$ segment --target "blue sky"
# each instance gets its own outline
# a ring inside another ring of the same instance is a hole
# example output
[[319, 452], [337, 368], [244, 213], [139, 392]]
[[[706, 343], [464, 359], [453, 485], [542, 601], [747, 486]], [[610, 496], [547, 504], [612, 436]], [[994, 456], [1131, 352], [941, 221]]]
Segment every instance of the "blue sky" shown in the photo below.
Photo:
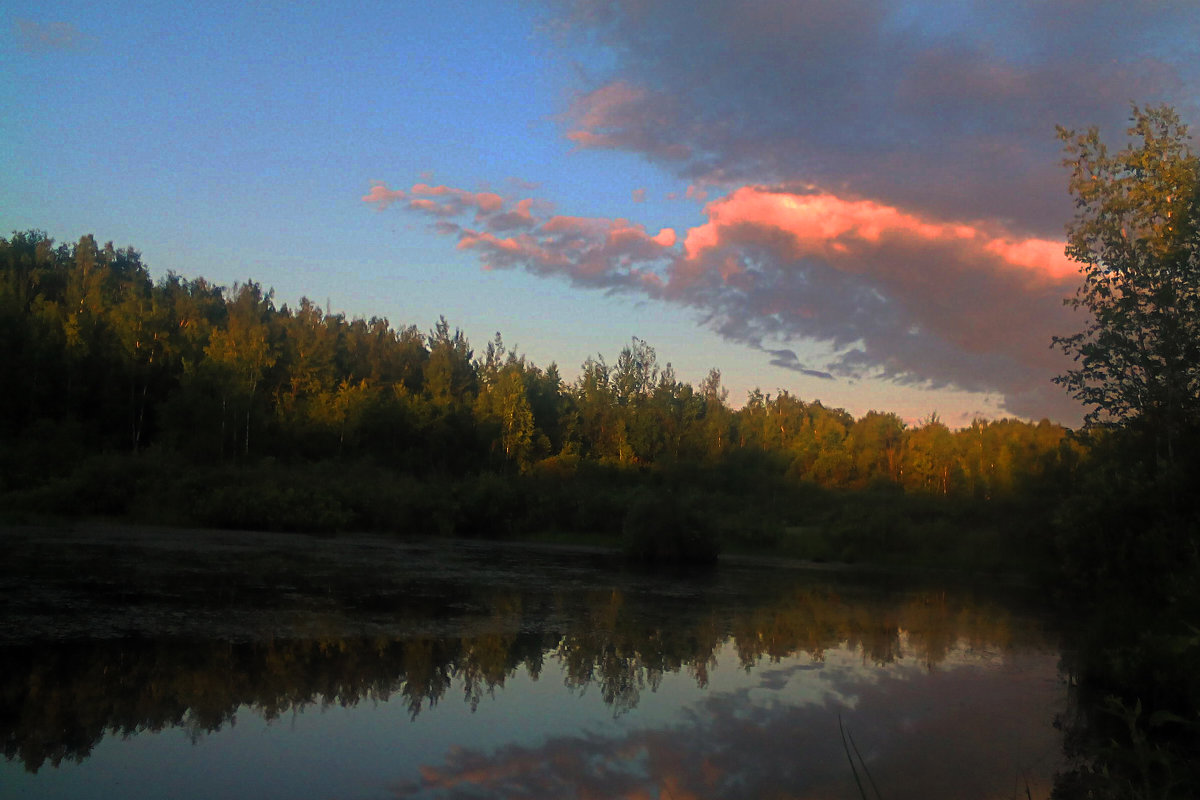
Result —
[[[1010, 4], [801, 1], [785, 3], [462, 3], [258, 4], [7, 3], [0, 23], [0, 231], [40, 228], [62, 242], [87, 234], [138, 248], [156, 277], [170, 270], [227, 284], [251, 278], [275, 289], [278, 304], [305, 296], [349, 315], [378, 315], [428, 330], [442, 313], [480, 348], [497, 329], [540, 365], [555, 360], [569, 379], [587, 355], [614, 355], [634, 335], [646, 340], [690, 382], [718, 366], [737, 405], [751, 388], [782, 389], [860, 414], [877, 407], [916, 420], [935, 410], [954, 425], [976, 413], [1072, 419], [1037, 338], [1074, 323], [1056, 308], [1072, 284], [1044, 244], [1058, 241], [1071, 214], [1052, 125], [1100, 125], [1115, 138], [1131, 101], [1174, 103], [1188, 120], [1197, 120], [1197, 6], [1187, 2]], [[404, 194], [387, 203], [363, 202], [376, 182]], [[509, 224], [520, 200], [530, 200], [528, 222]], [[492, 211], [461, 198], [498, 194]]]

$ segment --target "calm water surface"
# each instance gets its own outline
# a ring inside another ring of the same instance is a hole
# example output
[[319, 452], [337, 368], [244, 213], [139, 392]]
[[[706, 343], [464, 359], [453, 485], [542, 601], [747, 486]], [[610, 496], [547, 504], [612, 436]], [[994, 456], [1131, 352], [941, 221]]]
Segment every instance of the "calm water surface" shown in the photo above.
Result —
[[629, 571], [605, 554], [519, 546], [108, 528], [81, 530], [12, 529], [0, 533], [7, 559], [0, 569], [0, 797], [546, 798], [858, 798], [848, 749], [870, 797], [872, 780], [884, 799], [1047, 797], [1062, 747], [1053, 723], [1065, 702], [1054, 633], [1039, 614], [993, 592], [837, 571], [726, 563], [712, 572], [664, 577]]

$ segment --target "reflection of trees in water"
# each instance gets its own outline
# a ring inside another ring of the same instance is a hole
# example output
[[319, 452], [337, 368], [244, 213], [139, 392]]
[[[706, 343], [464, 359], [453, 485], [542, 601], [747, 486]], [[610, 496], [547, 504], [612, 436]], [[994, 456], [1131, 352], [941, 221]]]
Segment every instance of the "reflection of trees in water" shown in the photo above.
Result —
[[864, 661], [882, 666], [906, 657], [914, 658], [931, 668], [944, 660], [949, 652], [960, 644], [972, 650], [1005, 649], [1015, 644], [1011, 616], [997, 605], [973, 603], [938, 592], [918, 593], [899, 603], [848, 599], [832, 589], [804, 589], [735, 621], [733, 636], [742, 665], [748, 667], [765, 658], [775, 660], [803, 652], [816, 661], [823, 660], [826, 648], [843, 646], [861, 651]]
[[910, 657], [932, 668], [960, 643], [977, 648], [1004, 649], [1014, 644], [1014, 627], [1007, 611], [944, 595], [913, 595], [899, 603], [848, 597], [831, 588], [797, 590], [748, 608], [711, 608], [695, 598], [668, 602], [605, 591], [531, 600], [513, 592], [492, 598], [490, 615], [457, 636], [319, 638], [242, 643], [135, 640], [81, 642], [0, 649], [0, 734], [7, 759], [20, 759], [28, 769], [85, 758], [102, 737], [184, 726], [195, 738], [224, 726], [243, 705], [270, 719], [303, 707], [352, 706], [363, 700], [401, 698], [413, 716], [443, 700], [457, 681], [472, 708], [521, 670], [537, 677], [549, 657], [561, 666], [567, 688], [583, 691], [595, 685], [616, 714], [636, 707], [642, 691], [656, 689], [665, 674], [685, 671], [704, 687], [720, 646], [730, 641], [743, 668], [803, 653], [820, 661], [828, 649], [845, 646], [860, 650], [864, 661], [882, 665]]

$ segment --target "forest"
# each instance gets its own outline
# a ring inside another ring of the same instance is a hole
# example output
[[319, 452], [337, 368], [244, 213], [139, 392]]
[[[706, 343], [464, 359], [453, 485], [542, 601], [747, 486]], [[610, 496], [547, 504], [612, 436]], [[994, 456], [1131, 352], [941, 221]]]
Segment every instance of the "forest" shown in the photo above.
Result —
[[956, 552], [947, 536], [966, 519], [996, 535], [1023, 539], [969, 550], [997, 565], [1045, 532], [1045, 510], [1070, 489], [1087, 451], [1079, 436], [1049, 421], [979, 420], [955, 432], [933, 415], [912, 427], [891, 412], [873, 411], [860, 418], [789, 393], [753, 391], [735, 411], [715, 367], [698, 387], [681, 381], [650, 344], [635, 337], [610, 363], [602, 354], [583, 362], [576, 381], [564, 381], [556, 363], [541, 367], [506, 347], [499, 332], [480, 352], [443, 318], [429, 330], [328, 313], [304, 297], [293, 308], [251, 280], [227, 288], [169, 273], [156, 281], [133, 247], [99, 246], [92, 235], [59, 245], [36, 230], [0, 238], [0, 349], [4, 352], [0, 422], [7, 455], [0, 496], [9, 513], [70, 513], [233, 528], [359, 530], [496, 537], [571, 536], [615, 542], [632, 527], [653, 539], [686, 505], [710, 521], [694, 542], [670, 544], [665, 555], [715, 553], [715, 547], [778, 551], [819, 559], [894, 558]]

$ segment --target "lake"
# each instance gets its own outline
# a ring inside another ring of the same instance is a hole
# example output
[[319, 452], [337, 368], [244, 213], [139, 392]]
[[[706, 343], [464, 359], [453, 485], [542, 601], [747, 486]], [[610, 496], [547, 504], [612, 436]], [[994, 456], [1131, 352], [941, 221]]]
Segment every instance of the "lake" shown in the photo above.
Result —
[[291, 535], [88, 526], [76, 528], [7, 528], [0, 535], [6, 558], [0, 566], [0, 797], [7, 798], [632, 798], [989, 798], [1048, 797], [1063, 746], [1054, 724], [1066, 701], [1055, 628], [1024, 590], [1003, 591], [937, 579], [732, 559], [709, 571], [664, 575], [628, 569], [612, 554], [586, 549], [352, 536], [325, 538]]

